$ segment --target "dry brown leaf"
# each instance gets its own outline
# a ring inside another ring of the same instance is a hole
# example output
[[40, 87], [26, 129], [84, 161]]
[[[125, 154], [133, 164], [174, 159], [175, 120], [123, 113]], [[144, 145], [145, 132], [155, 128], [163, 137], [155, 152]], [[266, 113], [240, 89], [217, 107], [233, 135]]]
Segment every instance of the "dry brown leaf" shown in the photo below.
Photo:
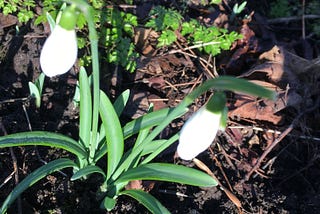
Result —
[[5, 15], [2, 13], [0, 13], [0, 29], [1, 29], [15, 25], [18, 23], [18, 18], [15, 16], [8, 14], [10, 15]]
[[144, 55], [147, 56], [154, 56], [156, 53], [156, 49], [151, 45], [149, 40], [156, 39], [158, 36], [158, 34], [154, 31], [152, 29], [140, 28], [135, 28], [134, 42], [136, 49]]
[[230, 109], [228, 113], [228, 116], [232, 118], [244, 118], [254, 120], [266, 121], [270, 122], [274, 124], [278, 124], [282, 120], [282, 116], [275, 115], [274, 103], [270, 100], [257, 100], [253, 97], [245, 95], [236, 94], [235, 97], [235, 102], [233, 105], [234, 109]]

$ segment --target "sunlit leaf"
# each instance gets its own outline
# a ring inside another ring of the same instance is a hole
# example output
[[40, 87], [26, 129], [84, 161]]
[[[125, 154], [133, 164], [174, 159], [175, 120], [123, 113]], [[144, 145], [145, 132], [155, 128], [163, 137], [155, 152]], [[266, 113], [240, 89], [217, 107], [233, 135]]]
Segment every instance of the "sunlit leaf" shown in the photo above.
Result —
[[164, 163], [151, 163], [149, 164], [145, 164], [129, 170], [123, 173], [116, 182], [117, 183], [127, 182], [133, 180], [159, 180], [163, 181], [180, 183], [185, 184], [196, 186], [208, 187], [217, 185], [217, 183], [212, 177], [205, 173], [201, 171], [191, 168], [179, 165], [170, 164]]
[[170, 212], [154, 197], [148, 193], [145, 192], [141, 190], [135, 190], [133, 189], [129, 190], [121, 191], [119, 195], [126, 195], [130, 196], [135, 199], [147, 208], [151, 213], [156, 214], [170, 214]]
[[107, 176], [107, 177], [111, 176], [111, 175], [117, 167], [119, 163], [123, 153], [124, 147], [124, 142], [123, 135], [120, 122], [117, 114], [112, 104], [109, 99], [104, 92], [101, 91], [100, 96], [100, 113], [104, 128], [105, 128], [105, 132], [107, 144], [108, 152], [108, 157], [107, 165], [108, 163], [107, 171], [108, 169]]
[[72, 153], [76, 155], [80, 159], [86, 159], [87, 155], [86, 151], [81, 146], [78, 142], [69, 137], [59, 134], [50, 132], [42, 131], [34, 131], [30, 132], [23, 132], [9, 135], [0, 137], [0, 148], [19, 146], [33, 146], [37, 145], [40, 146], [45, 146], [59, 148], [63, 149]]
[[80, 169], [76, 172], [73, 175], [70, 180], [72, 180], [70, 181], [76, 180], [89, 175], [94, 173], [98, 173], [102, 175], [103, 177], [107, 177], [106, 176], [104, 172], [100, 167], [93, 165], [88, 165], [90, 166], [86, 166]]

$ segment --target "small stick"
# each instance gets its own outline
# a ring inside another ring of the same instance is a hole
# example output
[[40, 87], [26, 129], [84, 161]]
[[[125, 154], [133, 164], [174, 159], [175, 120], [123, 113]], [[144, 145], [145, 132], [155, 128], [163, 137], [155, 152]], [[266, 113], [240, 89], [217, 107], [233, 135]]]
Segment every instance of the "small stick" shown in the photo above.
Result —
[[[268, 23], [271, 24], [279, 24], [285, 22], [298, 21], [302, 19], [302, 17], [300, 16], [292, 16], [294, 17], [289, 17], [277, 18], [268, 20]], [[320, 15], [310, 14], [308, 15], [304, 15], [304, 19], [319, 19], [320, 17]]]
[[14, 171], [8, 176], [7, 177], [0, 186], [0, 190], [8, 181], [10, 181], [15, 173], [15, 171]]
[[267, 156], [278, 143], [292, 131], [295, 126], [296, 123], [305, 113], [310, 112], [318, 108], [320, 99], [319, 98], [316, 102], [316, 104], [312, 107], [301, 113], [296, 117], [290, 125], [278, 138], [273, 141], [270, 145], [259, 158], [256, 163], [252, 168], [247, 174], [245, 177], [245, 181], [248, 181], [250, 178], [253, 172], [257, 170], [260, 166], [265, 157]]
[[302, 38], [304, 41], [306, 36], [305, 33], [305, 0], [302, 0], [302, 19], [301, 17], [302, 21]]
[[[28, 123], [29, 132], [30, 131], [32, 131], [32, 127], [30, 121], [26, 108], [24, 104], [22, 104], [23, 109], [25, 114], [26, 119]], [[37, 157], [39, 161], [43, 163], [45, 165], [48, 163], [44, 160], [42, 158], [40, 155], [39, 151], [37, 146], [34, 146], [34, 149]], [[57, 171], [65, 177], [67, 177], [67, 175], [61, 171], [59, 171], [61, 170]]]
[[260, 166], [265, 157], [267, 156], [278, 143], [292, 131], [294, 127], [293, 122], [278, 138], [273, 141], [270, 145], [259, 158], [256, 163], [252, 168], [247, 174], [245, 177], [245, 179], [247, 182], [250, 178], [253, 172], [257, 170]]
[[[17, 159], [12, 148], [12, 147], [9, 148], [11, 156], [13, 163], [14, 172], [15, 184], [17, 185], [19, 182], [19, 172], [18, 168]], [[21, 198], [19, 195], [17, 199], [17, 204], [18, 214], [22, 214], [22, 207]], [[7, 136], [7, 132], [4, 126], [3, 125], [1, 119], [0, 121], [0, 125], [2, 130], [5, 136], [6, 134]]]
[[[220, 42], [213, 41], [205, 43], [200, 43], [195, 45], [184, 48], [183, 47], [183, 51], [191, 50], [197, 48], [204, 47], [210, 45], [214, 45], [222, 43]], [[182, 50], [172, 50], [171, 52], [170, 50], [168, 54], [172, 54], [180, 52]]]
[[228, 186], [230, 190], [234, 190], [233, 189], [229, 181], [229, 180], [226, 175], [223, 169], [221, 164], [217, 158], [214, 154], [211, 148], [209, 148], [209, 150], [211, 154], [212, 157], [216, 163], [216, 164], [220, 170], [224, 178], [227, 183]]
[[217, 181], [218, 185], [219, 185], [221, 190], [223, 190], [230, 200], [235, 204], [239, 211], [239, 213], [242, 213], [242, 206], [240, 201], [233, 193], [223, 186], [211, 170], [201, 161], [196, 158], [194, 158], [193, 161], [200, 169], [204, 171], [208, 174], [215, 180]]

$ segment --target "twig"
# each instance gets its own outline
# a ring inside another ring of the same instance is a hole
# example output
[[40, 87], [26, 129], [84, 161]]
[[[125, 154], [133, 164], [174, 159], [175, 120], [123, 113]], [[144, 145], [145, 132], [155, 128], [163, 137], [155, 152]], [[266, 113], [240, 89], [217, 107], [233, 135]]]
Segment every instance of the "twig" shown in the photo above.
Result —
[[169, 88], [173, 86], [176, 87], [184, 86], [198, 84], [202, 82], [199, 81], [195, 81], [191, 82], [177, 84], [171, 84], [171, 86], [164, 86], [163, 89]]
[[187, 195], [182, 193], [170, 190], [166, 190], [165, 188], [165, 190], [159, 189], [158, 191], [162, 193], [164, 193], [172, 195], [176, 195], [176, 196], [189, 198], [191, 197]]
[[[252, 129], [256, 131], [263, 132], [273, 133], [276, 134], [280, 135], [281, 133], [281, 131], [269, 129], [265, 129], [260, 127], [252, 126], [228, 126], [229, 129]], [[311, 136], [299, 135], [292, 134], [288, 134], [288, 136], [294, 137], [302, 139], [309, 140], [320, 141], [320, 138]]]
[[174, 85], [169, 82], [165, 80], [163, 81], [168, 85], [170, 85], [168, 86], [174, 89], [174, 90], [178, 92], [179, 91]]
[[[19, 181], [19, 171], [17, 161], [17, 159], [12, 148], [12, 147], [9, 148], [11, 156], [13, 163], [14, 175], [15, 181], [15, 185], [18, 185]], [[17, 204], [18, 214], [22, 214], [22, 207], [21, 198], [19, 195], [17, 199]], [[1, 119], [0, 121], [0, 125], [2, 130], [5, 136], [6, 134], [7, 136], [7, 132], [4, 126], [3, 125]]]
[[193, 161], [200, 169], [204, 171], [212, 177], [217, 182], [220, 187], [221, 190], [223, 190], [230, 200], [235, 204], [238, 209], [239, 213], [242, 213], [242, 206], [240, 200], [230, 191], [221, 184], [221, 183], [211, 170], [201, 161], [196, 158], [194, 158]]
[[302, 38], [304, 41], [306, 36], [305, 35], [305, 0], [302, 0]]
[[[301, 20], [302, 17], [300, 16], [295, 16], [293, 17], [287, 17], [272, 19], [268, 20], [269, 25], [270, 24], [274, 24], [285, 23], [293, 21], [297, 21]], [[311, 15], [304, 15], [304, 19], [319, 19], [320, 17], [320, 15], [315, 15], [309, 14]]]
[[[214, 154], [211, 148], [209, 148], [209, 150], [211, 154], [212, 157], [216, 163], [216, 164], [220, 170], [230, 190], [232, 191], [233, 189], [230, 183], [228, 178], [227, 177], [225, 172], [222, 167], [222, 165]], [[226, 159], [228, 159], [227, 156]], [[232, 162], [231, 165], [232, 167]]]
[[245, 177], [245, 181], [248, 181], [250, 178], [253, 172], [257, 171], [265, 157], [267, 156], [278, 143], [292, 131], [295, 126], [297, 122], [305, 113], [310, 112], [318, 108], [320, 99], [319, 98], [316, 102], [316, 105], [299, 114], [293, 121], [290, 125], [278, 138], [273, 141], [270, 145], [259, 158], [256, 163], [252, 168], [247, 174]]
[[[30, 121], [26, 108], [24, 104], [22, 104], [23, 109], [25, 114], [26, 119], [28, 123], [29, 132], [30, 131], [32, 131], [32, 127]], [[44, 160], [42, 158], [40, 155], [39, 150], [38, 152], [38, 147], [36, 146], [34, 146], [34, 149], [37, 157], [39, 161], [45, 165], [48, 163]], [[67, 175], [61, 171], [59, 171], [61, 170], [57, 171], [65, 177], [67, 177]]]
[[247, 174], [245, 177], [245, 180], [248, 181], [253, 172], [257, 171], [257, 170], [260, 166], [265, 157], [267, 156], [278, 143], [292, 131], [294, 127], [294, 126], [293, 122], [278, 138], [273, 141], [270, 145], [259, 158], [256, 163], [252, 168]]
[[13, 176], [15, 173], [15, 171], [14, 171], [8, 176], [7, 177], [0, 186], [0, 190], [9, 180], [11, 180]]
[[[211, 45], [220, 44], [220, 42], [212, 41], [213, 42], [202, 43], [195, 45], [184, 48], [183, 47], [183, 51], [191, 50], [194, 49], [207, 46]], [[169, 51], [168, 54], [171, 54], [178, 53], [182, 50], [171, 50], [173, 51]]]

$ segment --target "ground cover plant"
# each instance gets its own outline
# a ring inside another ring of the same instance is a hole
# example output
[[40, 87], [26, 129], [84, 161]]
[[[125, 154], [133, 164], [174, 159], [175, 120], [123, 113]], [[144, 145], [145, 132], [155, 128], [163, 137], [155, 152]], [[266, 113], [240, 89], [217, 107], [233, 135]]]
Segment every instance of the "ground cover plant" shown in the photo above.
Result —
[[[22, 211], [21, 206], [39, 211], [72, 213], [81, 210], [88, 213], [108, 211], [113, 212], [145, 212], [139, 204], [125, 196], [131, 196], [153, 213], [174, 212], [208, 212], [214, 208], [218, 212], [257, 212], [261, 209], [283, 211], [290, 210], [295, 199], [286, 192], [275, 193], [276, 189], [266, 191], [271, 185], [285, 183], [288, 187], [293, 179], [277, 180], [278, 171], [286, 169], [281, 163], [282, 158], [294, 157], [304, 163], [295, 152], [307, 153], [306, 165], [291, 178], [310, 168], [317, 169], [316, 150], [310, 153], [303, 144], [294, 148], [289, 145], [278, 151], [279, 142], [290, 135], [292, 140], [295, 136], [292, 130], [305, 133], [305, 127], [312, 128], [310, 134], [317, 134], [316, 123], [302, 124], [317, 108], [317, 76], [318, 60], [306, 60], [278, 46], [272, 46], [259, 51], [262, 46], [250, 24], [257, 16], [245, 7], [251, 2], [230, 2], [226, 5], [216, 2], [191, 2], [183, 1], [179, 4], [160, 2], [153, 4], [149, 2], [134, 2], [130, 5], [107, 5], [102, 2], [91, 2], [90, 6], [81, 1], [71, 1], [66, 4], [59, 2], [51, 14], [37, 14], [35, 18], [38, 22], [45, 17], [51, 24], [51, 34], [39, 49], [38, 56], [20, 71], [12, 69], [9, 64], [31, 56], [24, 45], [25, 54], [16, 55], [9, 52], [14, 48], [3, 49], [1, 81], [8, 80], [7, 87], [2, 90], [3, 104], [1, 148], [3, 152], [1, 169], [6, 172], [3, 178], [2, 213], [17, 199], [8, 212]], [[62, 38], [76, 41], [60, 47], [65, 52], [49, 51], [53, 48], [59, 49], [59, 40], [53, 39], [57, 32], [68, 33]], [[5, 115], [18, 109], [24, 115], [27, 127], [17, 126], [15, 117]], [[78, 20], [72, 24], [77, 26], [77, 38], [70, 21], [64, 23], [64, 16], [70, 17], [68, 12], [77, 14]], [[300, 135], [315, 149], [317, 137]], [[12, 28], [17, 35], [26, 33], [22, 25]], [[165, 196], [174, 192], [182, 192], [172, 201]], [[139, 6], [150, 11], [147, 15], [138, 15]], [[210, 16], [216, 11], [222, 11], [224, 6], [226, 11], [214, 19]], [[284, 127], [289, 122], [288, 128], [282, 131], [273, 131], [269, 128]], [[183, 166], [195, 164], [206, 172]], [[12, 157], [14, 170], [10, 175], [8, 168]], [[73, 67], [79, 47], [81, 58]], [[199, 190], [188, 185], [212, 187]], [[262, 99], [274, 97], [270, 91], [277, 93], [277, 100]], [[23, 83], [21, 88], [18, 83], [10, 84], [13, 78]], [[19, 100], [8, 101], [11, 96], [19, 96]], [[202, 164], [195, 156], [200, 157], [210, 168]], [[237, 33], [225, 28], [238, 27]], [[36, 34], [24, 38], [38, 39]], [[313, 44], [313, 40], [305, 40], [305, 44]], [[217, 165], [218, 169], [210, 167], [213, 162]], [[204, 152], [209, 147], [210, 157]], [[302, 204], [298, 209], [309, 209]], [[194, 161], [181, 163], [181, 159]], [[255, 199], [253, 192], [258, 193], [259, 197]], [[178, 156], [173, 159], [176, 148]], [[31, 193], [37, 197], [27, 197]], [[6, 16], [14, 20], [15, 16]], [[264, 33], [264, 38], [271, 34]], [[173, 182], [165, 184], [161, 181]]]

